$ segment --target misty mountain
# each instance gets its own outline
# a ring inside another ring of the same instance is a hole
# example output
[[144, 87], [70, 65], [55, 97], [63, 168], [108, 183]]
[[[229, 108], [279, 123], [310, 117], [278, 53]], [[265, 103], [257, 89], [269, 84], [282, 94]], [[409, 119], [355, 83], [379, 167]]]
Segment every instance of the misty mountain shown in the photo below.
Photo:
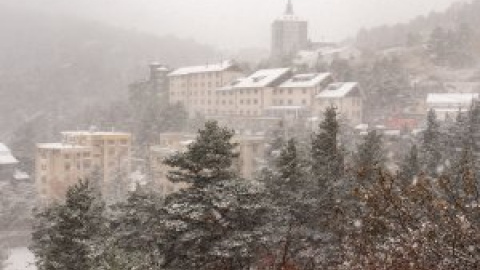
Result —
[[478, 28], [480, 21], [480, 1], [475, 0], [470, 2], [460, 2], [454, 4], [444, 12], [432, 12], [428, 15], [424, 16], [420, 16], [407, 23], [391, 25], [385, 25], [369, 29], [363, 29], [358, 33], [356, 41], [357, 45], [364, 49], [373, 50], [414, 44], [424, 42], [428, 39], [431, 33], [435, 28], [440, 27], [447, 29], [453, 29], [457, 27], [461, 24], [465, 24], [475, 31], [476, 36], [480, 35]]
[[10, 132], [27, 120], [52, 112], [66, 118], [76, 113], [87, 105], [100, 104], [126, 98], [127, 84], [147, 76], [147, 65], [154, 60], [172, 66], [201, 63], [215, 60], [216, 53], [213, 48], [199, 44], [191, 40], [184, 40], [172, 36], [158, 37], [138, 32], [120, 29], [100, 23], [50, 15], [33, 11], [2, 6], [0, 13], [0, 140], [7, 140]]

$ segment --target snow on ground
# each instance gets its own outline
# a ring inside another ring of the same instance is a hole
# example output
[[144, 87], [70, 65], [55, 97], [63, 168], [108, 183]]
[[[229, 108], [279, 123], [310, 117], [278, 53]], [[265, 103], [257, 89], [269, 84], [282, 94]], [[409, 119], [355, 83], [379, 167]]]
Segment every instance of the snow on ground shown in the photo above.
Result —
[[14, 248], [9, 251], [10, 253], [9, 259], [7, 261], [7, 265], [6, 270], [34, 270], [36, 269], [33, 263], [34, 263], [34, 257], [32, 253], [25, 247], [21, 247], [23, 248]]

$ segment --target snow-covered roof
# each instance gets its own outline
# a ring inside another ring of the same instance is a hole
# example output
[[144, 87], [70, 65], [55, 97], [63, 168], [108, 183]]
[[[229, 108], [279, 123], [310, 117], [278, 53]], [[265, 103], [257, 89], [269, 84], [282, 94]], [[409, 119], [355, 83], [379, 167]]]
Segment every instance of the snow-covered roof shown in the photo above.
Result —
[[103, 131], [65, 131], [60, 133], [63, 135], [72, 136], [128, 136], [132, 135], [130, 133], [122, 132], [117, 132], [111, 131], [113, 132]]
[[235, 86], [239, 84], [243, 80], [247, 79], [245, 78], [239, 78], [222, 87], [217, 89], [217, 91], [227, 91], [234, 90]]
[[259, 70], [252, 74], [246, 78], [241, 80], [239, 83], [234, 86], [234, 88], [256, 88], [267, 87], [280, 78], [286, 74], [290, 72], [290, 68], [278, 68], [276, 69], [267, 69]]
[[358, 83], [354, 82], [341, 82], [337, 83], [333, 83], [331, 84], [324, 90], [317, 95], [316, 98], [342, 98], [346, 96], [354, 89], [358, 86]]
[[30, 176], [26, 173], [17, 169], [16, 171], [15, 169], [14, 178], [16, 180], [29, 180], [30, 178]]
[[299, 74], [295, 75], [291, 78], [283, 83], [278, 87], [282, 88], [294, 88], [311, 87], [315, 87], [331, 76], [331, 73], [312, 73], [308, 74]]
[[234, 66], [234, 65], [233, 61], [228, 60], [219, 63], [202, 65], [198, 66], [192, 66], [179, 68], [170, 73], [168, 76], [179, 76], [193, 74], [200, 73], [215, 72], [224, 71]]
[[89, 148], [88, 147], [71, 144], [57, 143], [39, 143], [38, 145], [37, 143], [37, 148], [41, 149], [58, 150], [89, 150]]
[[17, 164], [18, 162], [18, 160], [12, 155], [10, 150], [7, 146], [2, 143], [0, 143], [0, 165], [6, 165]]
[[456, 105], [454, 106], [463, 105], [470, 105], [474, 99], [478, 99], [479, 95], [478, 93], [431, 93], [427, 95], [427, 104], [446, 105]]

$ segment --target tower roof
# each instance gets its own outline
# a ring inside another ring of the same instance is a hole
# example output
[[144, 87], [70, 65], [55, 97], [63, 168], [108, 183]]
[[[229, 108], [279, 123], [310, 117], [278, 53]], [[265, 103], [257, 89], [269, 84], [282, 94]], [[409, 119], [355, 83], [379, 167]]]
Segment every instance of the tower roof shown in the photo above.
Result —
[[288, 0], [286, 8], [285, 15], [292, 15], [294, 14], [292, 0]]

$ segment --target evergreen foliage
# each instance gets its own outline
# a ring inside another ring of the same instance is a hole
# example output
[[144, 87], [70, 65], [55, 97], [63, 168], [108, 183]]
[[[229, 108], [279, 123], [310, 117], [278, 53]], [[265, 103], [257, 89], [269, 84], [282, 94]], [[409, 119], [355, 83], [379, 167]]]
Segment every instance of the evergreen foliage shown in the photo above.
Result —
[[423, 134], [421, 149], [422, 153], [422, 159], [423, 167], [428, 175], [437, 176], [442, 165], [443, 158], [442, 155], [442, 135], [439, 124], [437, 120], [436, 114], [434, 110], [429, 110], [427, 117], [427, 126]]
[[261, 233], [260, 228], [265, 210], [261, 203], [261, 189], [246, 180], [239, 178], [233, 170], [234, 160], [238, 155], [235, 151], [235, 144], [231, 143], [233, 131], [219, 127], [216, 122], [207, 122], [204, 129], [200, 130], [196, 141], [192, 143], [184, 153], [178, 153], [164, 162], [176, 169], [169, 174], [171, 181], [188, 183], [189, 187], [167, 197], [164, 208], [165, 214], [162, 224], [163, 228], [162, 251], [164, 258], [162, 266], [166, 269], [216, 269], [220, 268], [239, 269], [247, 269], [251, 267], [256, 257], [255, 251], [258, 247], [258, 240]]
[[358, 176], [357, 178], [362, 184], [367, 185], [371, 184], [374, 180], [380, 169], [384, 168], [386, 159], [382, 143], [382, 136], [375, 130], [371, 130], [373, 131], [369, 131], [364, 140], [358, 147], [358, 149], [354, 157], [354, 167], [356, 172]]
[[36, 222], [32, 236], [33, 243], [31, 249], [36, 258], [36, 265], [39, 270], [50, 270], [61, 269], [84, 270], [95, 269], [98, 257], [97, 258], [99, 244], [105, 233], [104, 206], [95, 193], [90, 187], [88, 181], [80, 181], [79, 183], [68, 190], [64, 204], [56, 204], [51, 206], [36, 214]]
[[324, 113], [324, 119], [319, 126], [320, 130], [314, 136], [313, 134], [311, 151], [312, 159], [312, 172], [313, 176], [317, 181], [317, 186], [321, 188], [327, 188], [329, 184], [335, 183], [343, 175], [344, 165], [344, 159], [343, 152], [338, 142], [339, 140], [339, 125], [337, 119], [336, 109], [332, 107], [328, 107]]
[[414, 177], [418, 175], [420, 172], [420, 166], [419, 162], [418, 149], [416, 145], [416, 144], [412, 145], [412, 146], [400, 165], [399, 176], [402, 182], [409, 184], [413, 182]]

